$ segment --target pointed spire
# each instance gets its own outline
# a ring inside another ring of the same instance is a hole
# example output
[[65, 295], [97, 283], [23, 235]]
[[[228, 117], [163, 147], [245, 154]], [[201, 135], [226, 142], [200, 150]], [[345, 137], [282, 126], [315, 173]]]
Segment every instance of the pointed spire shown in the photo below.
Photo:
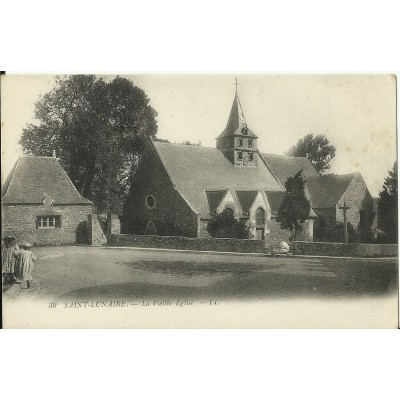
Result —
[[243, 135], [244, 130], [246, 130], [246, 135], [253, 137], [257, 137], [254, 133], [247, 128], [247, 125], [243, 110], [240, 101], [238, 94], [238, 87], [239, 83], [235, 77], [235, 93], [233, 102], [228, 120], [227, 125], [223, 132], [218, 136], [221, 137], [228, 136]]

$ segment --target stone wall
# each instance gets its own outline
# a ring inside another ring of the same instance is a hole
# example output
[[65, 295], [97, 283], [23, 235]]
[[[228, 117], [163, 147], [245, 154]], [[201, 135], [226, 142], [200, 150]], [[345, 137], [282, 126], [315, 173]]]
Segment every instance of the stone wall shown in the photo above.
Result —
[[[274, 219], [270, 219], [272, 220], [267, 221], [267, 230], [270, 231], [266, 234], [265, 241], [267, 247], [273, 246], [274, 247], [279, 247], [280, 241], [284, 241], [288, 243], [290, 242], [290, 238], [292, 235], [289, 230], [282, 230], [279, 223]], [[298, 240], [309, 241], [311, 240], [308, 236], [308, 220], [303, 225], [303, 230], [299, 235]]]
[[102, 245], [107, 243], [107, 240], [105, 235], [101, 227], [97, 214], [90, 214], [88, 217], [88, 244], [97, 246]]
[[258, 240], [230, 239], [212, 238], [191, 238], [172, 236], [158, 236], [138, 235], [123, 234], [119, 235], [113, 235], [107, 245], [129, 247], [154, 248], [176, 249], [185, 250], [210, 251], [229, 252], [260, 253], [265, 252], [265, 245], [264, 241]]
[[[190, 207], [175, 188], [152, 144], [148, 142], [143, 158], [135, 175], [132, 183], [129, 196], [124, 208], [121, 229], [121, 233], [144, 234], [149, 223], [154, 223], [155, 233], [162, 236], [173, 235], [189, 237], [198, 237], [198, 216]], [[154, 195], [154, 207], [149, 207], [146, 203], [146, 195]]]
[[297, 241], [299, 242], [295, 242], [295, 253], [298, 255], [308, 255], [331, 256], [378, 257], [393, 257], [398, 256], [398, 244], [389, 245], [391, 244], [372, 244], [350, 243], [347, 244], [343, 243], [321, 242], [313, 242], [315, 243]]
[[113, 235], [117, 235], [121, 233], [121, 229], [120, 222], [118, 215], [119, 214], [112, 214], [108, 213], [107, 215], [106, 226], [106, 230], [105, 234], [107, 238], [111, 237]]
[[[267, 220], [266, 230], [268, 231], [265, 237], [265, 244], [266, 248], [274, 247], [279, 247], [279, 244], [283, 241], [289, 243], [289, 238], [292, 236], [289, 230], [282, 230], [279, 223], [275, 219]], [[207, 230], [208, 220], [201, 220], [199, 226], [199, 237], [210, 238], [210, 236]], [[311, 240], [308, 234], [308, 220], [303, 225], [303, 230], [299, 236], [299, 240], [307, 241]]]
[[36, 228], [36, 217], [45, 214], [49, 214], [49, 210], [44, 210], [44, 204], [39, 205], [6, 205], [2, 206], [2, 235], [12, 235], [16, 237], [17, 243], [24, 241], [28, 241], [35, 245], [56, 245], [82, 243], [87, 243], [87, 222], [88, 216], [92, 211], [92, 205], [72, 205], [54, 206], [53, 211], [61, 217], [61, 228]]

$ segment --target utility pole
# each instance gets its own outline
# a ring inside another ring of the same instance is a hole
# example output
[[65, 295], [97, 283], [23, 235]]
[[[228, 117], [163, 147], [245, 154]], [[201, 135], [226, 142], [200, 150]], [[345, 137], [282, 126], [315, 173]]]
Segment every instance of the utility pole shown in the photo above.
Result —
[[343, 214], [344, 228], [344, 242], [347, 243], [348, 243], [348, 239], [347, 224], [347, 219], [346, 212], [350, 207], [351, 206], [346, 206], [346, 202], [344, 200], [342, 208], [339, 205], [339, 209], [343, 210]]

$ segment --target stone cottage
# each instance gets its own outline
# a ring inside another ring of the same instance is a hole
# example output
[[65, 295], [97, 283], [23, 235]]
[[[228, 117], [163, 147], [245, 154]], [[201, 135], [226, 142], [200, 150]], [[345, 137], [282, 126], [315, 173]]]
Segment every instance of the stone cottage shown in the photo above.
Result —
[[92, 202], [81, 196], [56, 158], [52, 157], [22, 156], [18, 160], [3, 186], [2, 195], [2, 234], [15, 236], [18, 242], [27, 241], [39, 245], [52, 245], [82, 243], [87, 243], [87, 227], [88, 215], [92, 213]]

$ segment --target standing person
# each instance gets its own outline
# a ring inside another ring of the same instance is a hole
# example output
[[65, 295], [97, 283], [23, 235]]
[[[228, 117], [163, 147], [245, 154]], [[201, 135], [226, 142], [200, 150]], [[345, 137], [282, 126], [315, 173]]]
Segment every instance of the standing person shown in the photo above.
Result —
[[21, 244], [22, 249], [15, 253], [16, 260], [16, 264], [15, 269], [16, 278], [20, 281], [22, 289], [29, 288], [32, 280], [33, 263], [36, 259], [35, 254], [29, 249], [34, 246], [27, 242]]
[[2, 255], [2, 277], [3, 283], [7, 283], [13, 280], [14, 274], [15, 260], [14, 255], [19, 249], [15, 242], [15, 238], [12, 236], [6, 236], [3, 238]]

